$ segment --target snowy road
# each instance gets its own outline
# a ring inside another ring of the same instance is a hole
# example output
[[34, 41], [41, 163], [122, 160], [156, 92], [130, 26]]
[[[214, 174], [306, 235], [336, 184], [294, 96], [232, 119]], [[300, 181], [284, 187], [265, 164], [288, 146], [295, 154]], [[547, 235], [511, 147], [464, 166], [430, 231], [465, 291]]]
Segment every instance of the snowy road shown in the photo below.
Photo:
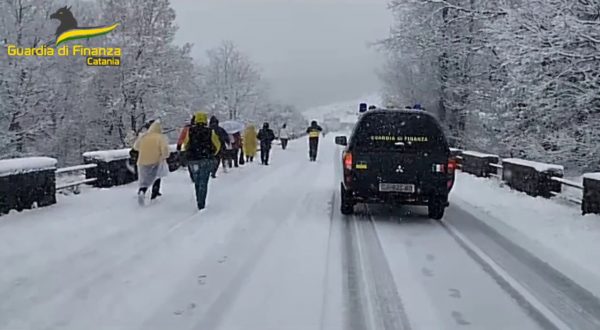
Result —
[[[340, 215], [334, 166], [338, 152], [330, 134], [322, 144], [318, 163], [308, 163], [305, 141], [294, 141], [286, 151], [275, 150], [271, 166], [247, 165], [211, 181], [207, 210], [199, 214], [194, 210], [193, 189], [186, 172], [178, 172], [165, 179], [162, 201], [140, 209], [135, 202], [135, 184], [103, 190], [89, 190], [78, 196], [63, 197], [52, 207], [1, 217], [0, 225], [0, 329], [208, 329], [212, 330], [399, 329], [547, 329], [548, 324], [517, 299], [440, 224], [425, 217], [425, 210], [417, 208], [364, 207], [353, 217], [345, 218]], [[461, 220], [464, 215], [452, 208], [445, 220], [472, 237], [482, 232], [476, 225]], [[520, 276], [515, 264], [503, 264]], [[594, 325], [595, 317], [577, 325]], [[472, 241], [484, 246], [485, 238]], [[563, 317], [579, 317], [576, 312]]]

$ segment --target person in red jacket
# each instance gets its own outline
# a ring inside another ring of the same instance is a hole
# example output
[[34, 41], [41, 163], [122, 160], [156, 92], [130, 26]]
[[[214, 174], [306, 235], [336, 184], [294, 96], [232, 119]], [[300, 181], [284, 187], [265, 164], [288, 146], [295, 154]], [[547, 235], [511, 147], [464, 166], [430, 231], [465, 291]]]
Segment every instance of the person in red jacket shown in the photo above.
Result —
[[[187, 166], [187, 159], [186, 154], [187, 150], [182, 150], [185, 146], [185, 141], [188, 139], [190, 127], [194, 124], [195, 120], [195, 116], [192, 116], [191, 120], [189, 124], [187, 124], [183, 127], [177, 142], [177, 150], [179, 154], [179, 158], [181, 163], [183, 166]], [[193, 176], [191, 171], [189, 171], [190, 175], [190, 177], [193, 182]]]
[[177, 142], [177, 151], [182, 151], [182, 148], [184, 144], [184, 142], [187, 137], [188, 136], [190, 127], [194, 124], [195, 118], [193, 115], [190, 122], [183, 127]]

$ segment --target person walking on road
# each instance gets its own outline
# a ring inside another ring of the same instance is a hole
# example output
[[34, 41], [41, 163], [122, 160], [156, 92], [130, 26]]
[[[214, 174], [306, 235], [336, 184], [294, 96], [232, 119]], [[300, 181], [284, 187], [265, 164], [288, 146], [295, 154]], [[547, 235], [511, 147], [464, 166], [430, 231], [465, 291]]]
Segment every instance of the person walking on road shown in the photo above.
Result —
[[225, 172], [226, 171], [228, 167], [230, 170], [233, 166], [233, 161], [235, 157], [234, 154], [234, 149], [233, 145], [235, 137], [231, 134], [228, 134], [228, 139], [229, 143], [226, 143], [223, 153], [222, 165]]
[[223, 166], [225, 169], [225, 155], [226, 157], [225, 147], [230, 143], [228, 134], [225, 129], [220, 126], [218, 120], [214, 115], [210, 119], [209, 126], [217, 135], [219, 139], [221, 146], [219, 153], [215, 158], [214, 162], [215, 162], [211, 176], [212, 178], [216, 178], [216, 174], [218, 169], [221, 162], [223, 162]]
[[288, 144], [289, 138], [289, 133], [287, 128], [287, 124], [284, 123], [282, 127], [280, 128], [279, 133], [279, 138], [281, 142], [282, 148], [284, 150], [286, 149]]
[[167, 176], [169, 172], [167, 163], [166, 161], [170, 154], [167, 139], [165, 135], [163, 135], [161, 126], [158, 121], [154, 121], [149, 127], [147, 132], [141, 135], [134, 144], [133, 150], [137, 152], [137, 163], [139, 187], [138, 194], [138, 203], [142, 206], [145, 202], [145, 198], [148, 188], [152, 185], [151, 201], [162, 195], [160, 194], [161, 178]]
[[245, 130], [243, 136], [243, 152], [246, 158], [246, 162], [253, 162], [255, 156], [257, 151], [257, 143], [258, 145], [256, 129], [254, 125], [248, 125]]
[[261, 154], [261, 163], [264, 165], [269, 165], [269, 156], [273, 140], [275, 139], [275, 135], [272, 129], [269, 128], [269, 123], [264, 122], [262, 129], [258, 133], [257, 137], [260, 142]]
[[235, 169], [239, 167], [239, 157], [240, 151], [242, 147], [242, 140], [241, 133], [237, 132], [231, 135], [232, 143], [232, 148], [231, 155]]
[[309, 126], [306, 131], [309, 137], [309, 158], [312, 162], [316, 161], [319, 141], [319, 137], [324, 130], [318, 125], [317, 121], [313, 120]]
[[194, 125], [190, 127], [188, 136], [184, 143], [187, 153], [188, 165], [193, 176], [194, 180], [197, 206], [199, 210], [203, 210], [206, 205], [206, 200], [208, 189], [208, 181], [215, 166], [216, 156], [220, 153], [221, 145], [220, 139], [214, 129], [208, 127], [208, 118], [206, 113], [202, 112], [195, 113]]
[[[183, 144], [187, 137], [188, 136], [190, 127], [195, 124], [194, 123], [195, 119], [193, 115], [189, 123], [187, 124], [183, 127], [177, 142], [176, 147], [177, 150], [179, 154], [179, 157], [181, 165], [187, 167], [187, 164], [186, 151]], [[188, 170], [190, 175], [191, 180], [193, 181], [193, 177], [191, 172], [188, 166]]]

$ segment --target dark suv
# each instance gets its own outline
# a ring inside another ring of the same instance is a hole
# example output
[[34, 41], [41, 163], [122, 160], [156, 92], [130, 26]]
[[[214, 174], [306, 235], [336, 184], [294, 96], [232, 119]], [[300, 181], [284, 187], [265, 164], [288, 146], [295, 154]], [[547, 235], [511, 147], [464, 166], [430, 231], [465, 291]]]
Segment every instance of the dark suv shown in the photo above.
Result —
[[363, 114], [358, 121], [349, 140], [344, 136], [336, 136], [336, 144], [346, 146], [342, 156], [343, 176], [341, 184], [341, 211], [344, 215], [353, 213], [355, 203], [382, 203], [427, 205], [429, 217], [437, 220], [441, 219], [448, 204], [448, 194], [454, 183], [454, 172], [456, 165], [451, 157], [447, 140], [437, 120], [427, 112], [411, 110], [373, 110]]

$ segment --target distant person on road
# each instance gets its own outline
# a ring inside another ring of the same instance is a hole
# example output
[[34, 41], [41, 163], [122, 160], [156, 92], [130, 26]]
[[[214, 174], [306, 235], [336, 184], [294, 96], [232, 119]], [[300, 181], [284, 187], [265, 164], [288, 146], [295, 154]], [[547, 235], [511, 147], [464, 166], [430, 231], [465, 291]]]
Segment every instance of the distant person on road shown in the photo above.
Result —
[[216, 178], [216, 174], [218, 169], [221, 162], [225, 165], [226, 147], [230, 142], [228, 133], [220, 126], [218, 120], [214, 115], [210, 119], [209, 126], [217, 135], [220, 141], [221, 145], [220, 151], [215, 160], [213, 171], [211, 173], [212, 178]]
[[235, 168], [239, 167], [239, 155], [242, 148], [242, 137], [240, 132], [235, 132], [237, 133], [232, 134], [232, 151], [231, 155], [233, 162]]
[[233, 166], [233, 161], [235, 157], [234, 153], [235, 153], [233, 144], [235, 139], [233, 135], [232, 134], [228, 134], [228, 139], [229, 143], [226, 143], [225, 147], [223, 151], [223, 154], [222, 165], [225, 172], [227, 168], [231, 169]]
[[206, 201], [208, 186], [208, 181], [215, 166], [216, 156], [220, 153], [221, 143], [219, 138], [214, 129], [208, 127], [208, 118], [206, 113], [202, 112], [196, 112], [194, 125], [190, 127], [188, 136], [184, 143], [185, 149], [187, 152], [188, 165], [193, 176], [194, 180], [196, 199], [198, 210], [203, 210], [206, 205]]
[[262, 129], [258, 133], [257, 137], [260, 142], [261, 152], [261, 165], [269, 165], [269, 156], [273, 140], [275, 139], [275, 135], [272, 129], [269, 128], [269, 123], [264, 122]]
[[323, 129], [318, 125], [317, 121], [313, 120], [310, 125], [307, 129], [306, 132], [309, 138], [309, 158], [311, 162], [316, 161], [318, 148], [319, 138], [323, 131]]
[[289, 133], [287, 128], [287, 124], [284, 123], [282, 127], [280, 128], [279, 133], [279, 138], [281, 142], [282, 148], [284, 151], [287, 147], [287, 146], [289, 139]]
[[167, 176], [169, 172], [167, 163], [166, 161], [170, 154], [168, 145], [167, 138], [162, 132], [162, 127], [158, 121], [154, 121], [149, 127], [147, 132], [141, 135], [135, 143], [133, 149], [138, 153], [137, 162], [139, 187], [138, 194], [138, 203], [142, 206], [145, 202], [145, 197], [148, 188], [152, 185], [151, 200], [161, 196], [160, 190], [161, 178]]
[[258, 143], [257, 138], [257, 134], [256, 129], [254, 125], [248, 125], [245, 130], [243, 136], [243, 152], [246, 158], [246, 162], [253, 162], [255, 156], [257, 151], [257, 145]]

